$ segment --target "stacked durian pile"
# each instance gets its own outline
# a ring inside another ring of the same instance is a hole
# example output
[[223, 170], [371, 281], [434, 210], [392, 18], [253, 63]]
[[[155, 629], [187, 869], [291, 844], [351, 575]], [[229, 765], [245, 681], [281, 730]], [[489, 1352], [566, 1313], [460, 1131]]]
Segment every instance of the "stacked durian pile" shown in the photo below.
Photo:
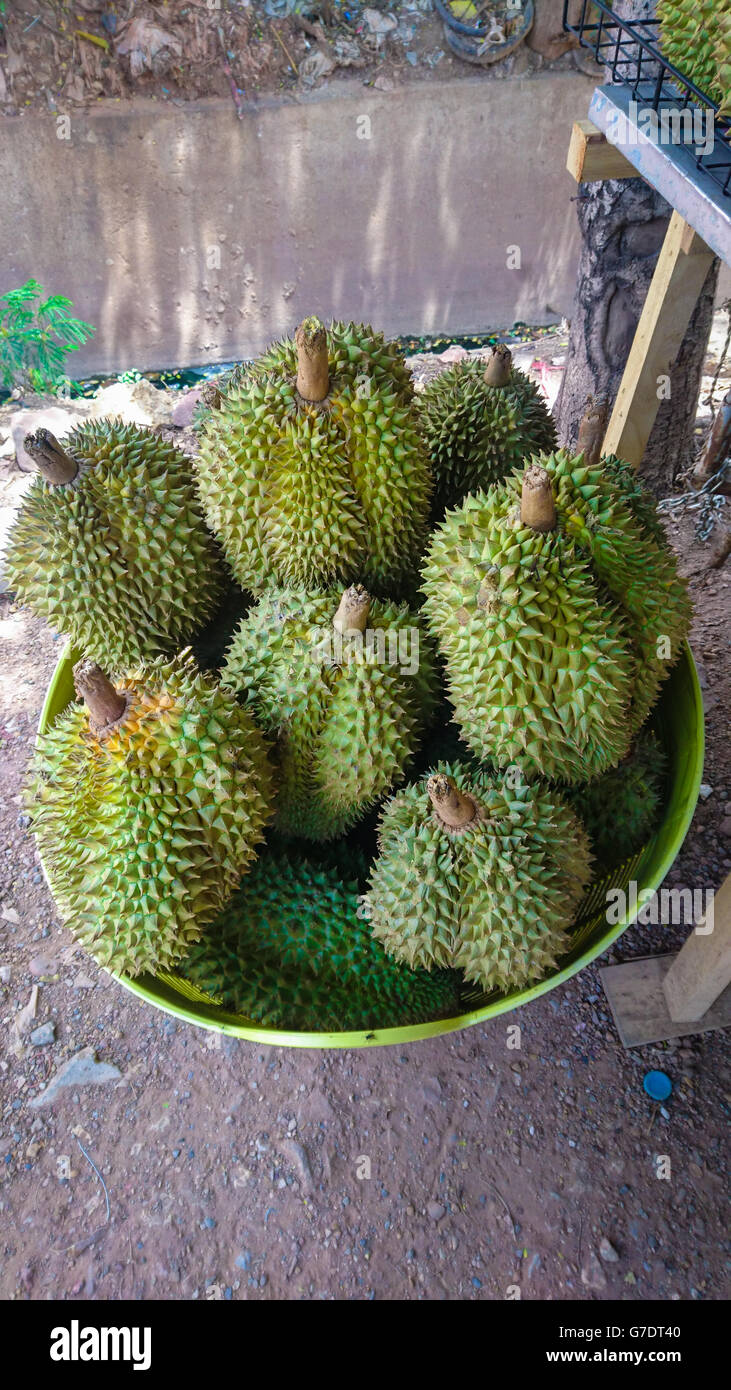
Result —
[[[592, 878], [640, 848], [651, 834], [662, 804], [663, 757], [646, 721], [686, 636], [690, 605], [650, 499], [621, 460], [599, 458], [595, 440], [575, 458], [557, 448], [554, 426], [538, 390], [499, 346], [488, 363], [457, 364], [416, 398], [400, 351], [369, 327], [310, 319], [252, 364], [238, 368], [198, 416], [199, 455], [192, 462], [154, 433], [112, 421], [82, 426], [61, 443], [43, 431], [26, 441], [39, 469], [10, 536], [5, 564], [16, 596], [67, 634], [80, 657], [73, 671], [78, 698], [39, 740], [30, 777], [29, 810], [59, 908], [77, 938], [99, 962], [121, 973], [176, 971], [217, 1003], [265, 1026], [315, 1031], [386, 1026], [456, 1015], [463, 986], [508, 994], [548, 975], [569, 948], [576, 911]], [[217, 672], [202, 672], [189, 648], [215, 616], [234, 579], [246, 601]]]

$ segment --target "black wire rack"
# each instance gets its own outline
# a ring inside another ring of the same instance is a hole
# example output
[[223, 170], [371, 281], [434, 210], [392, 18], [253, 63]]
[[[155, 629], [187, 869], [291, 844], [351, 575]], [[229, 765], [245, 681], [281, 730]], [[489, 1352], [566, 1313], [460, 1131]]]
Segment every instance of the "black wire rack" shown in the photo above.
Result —
[[607, 68], [607, 81], [629, 89], [640, 110], [654, 110], [660, 118], [663, 112], [704, 108], [714, 120], [713, 149], [706, 153], [700, 153], [690, 139], [682, 143], [690, 148], [696, 168], [705, 172], [726, 197], [731, 197], [731, 119], [719, 114], [718, 105], [665, 57], [661, 51], [660, 24], [657, 19], [630, 20], [620, 17], [605, 0], [564, 0], [563, 28], [577, 37], [581, 46], [591, 51], [596, 62]]

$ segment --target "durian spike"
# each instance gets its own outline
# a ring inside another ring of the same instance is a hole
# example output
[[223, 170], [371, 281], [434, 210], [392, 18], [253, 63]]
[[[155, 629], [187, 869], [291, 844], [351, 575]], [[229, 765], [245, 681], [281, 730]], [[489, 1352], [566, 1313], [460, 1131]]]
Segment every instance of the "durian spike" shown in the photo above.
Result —
[[63, 448], [53, 434], [45, 428], [39, 428], [35, 433], [26, 435], [24, 441], [24, 448], [45, 480], [52, 485], [57, 486], [68, 483], [74, 479], [78, 472], [78, 464]]
[[333, 626], [342, 636], [354, 631], [362, 632], [366, 630], [370, 613], [371, 597], [361, 584], [350, 587], [343, 592], [338, 609], [333, 619]]
[[85, 702], [89, 712], [91, 725], [98, 732], [119, 721], [126, 708], [126, 699], [116, 691], [109, 679], [97, 664], [87, 659], [82, 659], [73, 668], [74, 685], [77, 693]]
[[298, 365], [296, 384], [297, 391], [302, 399], [315, 403], [321, 401], [328, 395], [329, 387], [328, 352], [326, 329], [317, 317], [311, 316], [304, 320], [296, 330], [295, 339], [297, 349]]
[[535, 463], [528, 467], [523, 476], [520, 516], [523, 524], [538, 532], [546, 532], [555, 528], [557, 516], [550, 476], [547, 471]]
[[477, 805], [472, 799], [459, 791], [452, 779], [442, 774], [436, 774], [428, 779], [427, 788], [429, 797], [439, 820], [449, 829], [460, 830], [473, 821], [478, 813]]
[[600, 457], [602, 444], [606, 433], [609, 415], [609, 406], [606, 400], [595, 401], [590, 394], [587, 398], [585, 410], [579, 428], [577, 446], [577, 452], [583, 454], [585, 464], [592, 467], [598, 463]]
[[484, 373], [484, 380], [486, 384], [495, 387], [503, 387], [509, 383], [512, 372], [512, 355], [509, 348], [503, 344], [493, 346], [492, 353]]

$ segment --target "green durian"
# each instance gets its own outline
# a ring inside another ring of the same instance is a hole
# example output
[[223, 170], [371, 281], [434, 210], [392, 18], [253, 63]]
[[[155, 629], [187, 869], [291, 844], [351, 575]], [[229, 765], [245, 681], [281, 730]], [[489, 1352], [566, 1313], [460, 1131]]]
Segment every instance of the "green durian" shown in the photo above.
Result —
[[514, 761], [526, 773], [570, 783], [586, 781], [615, 765], [624, 757], [681, 648], [691, 616], [686, 591], [669, 548], [657, 545], [641, 527], [615, 483], [600, 467], [560, 452], [541, 459], [488, 492], [475, 494], [448, 515], [433, 537], [424, 569], [425, 617], [445, 659], [447, 691], [464, 738], [479, 758], [503, 768]]
[[435, 484], [433, 517], [441, 521], [446, 509], [457, 505], [467, 494], [499, 482], [530, 455], [552, 451], [557, 443], [555, 426], [547, 406], [537, 387], [526, 374], [513, 366], [509, 348], [499, 344], [487, 365], [475, 359], [457, 363], [428, 384], [417, 398], [419, 424], [430, 455]]
[[304, 859], [264, 853], [247, 876], [233, 900], [181, 965], [181, 974], [225, 1007], [263, 1025], [317, 1032], [386, 1027], [429, 1021], [459, 1012], [458, 977], [451, 971], [414, 971], [391, 960], [381, 946], [371, 938], [356, 881], [333, 868]]
[[241, 369], [200, 431], [197, 476], [206, 514], [239, 584], [255, 594], [272, 584], [322, 588], [359, 579], [386, 597], [408, 588], [423, 549], [432, 487], [430, 467], [416, 427], [411, 380], [397, 347], [365, 325], [334, 323], [327, 332], [317, 318], [305, 319], [294, 338], [277, 343], [251, 365]]
[[433, 653], [416, 617], [406, 606], [372, 599], [359, 585], [322, 595], [297, 589], [271, 590], [264, 594], [237, 629], [222, 670], [221, 680], [246, 698], [259, 726], [276, 738], [281, 772], [276, 828], [283, 833], [322, 841], [343, 834], [402, 777], [431, 713], [437, 695]]
[[39, 739], [31, 767], [28, 802], [32, 825], [60, 913], [77, 939], [100, 964], [129, 975], [169, 968], [182, 957], [224, 906], [251, 865], [271, 812], [274, 783], [263, 740], [248, 711], [241, 709], [231, 694], [200, 674], [187, 653], [169, 662], [161, 658], [112, 684], [96, 664], [84, 660], [73, 668], [76, 688], [89, 706], [71, 705]]
[[427, 780], [408, 786], [388, 803], [380, 824], [380, 853], [373, 866], [364, 904], [374, 935], [391, 955], [413, 968], [458, 967], [469, 981], [488, 991], [508, 992], [531, 984], [548, 974], [568, 947], [571, 923], [592, 873], [588, 839], [577, 818], [558, 793], [522, 780], [445, 765]]
[[683, 76], [688, 78], [723, 111], [728, 113], [731, 90], [731, 0], [658, 0], [657, 17], [660, 23], [661, 48], [664, 55]]
[[645, 730], [638, 738], [634, 746], [618, 766], [587, 785], [567, 788], [566, 797], [585, 827], [596, 859], [605, 869], [613, 868], [645, 846], [657, 825], [662, 804], [666, 763], [665, 755], [655, 735]]
[[17, 598], [71, 639], [74, 646], [114, 672], [162, 654], [171, 654], [188, 643], [214, 613], [223, 587], [223, 573], [216, 546], [204, 523], [188, 457], [152, 431], [113, 419], [83, 423], [59, 443], [47, 430], [40, 430], [25, 443], [41, 474], [30, 485], [8, 537], [5, 562], [8, 583]]

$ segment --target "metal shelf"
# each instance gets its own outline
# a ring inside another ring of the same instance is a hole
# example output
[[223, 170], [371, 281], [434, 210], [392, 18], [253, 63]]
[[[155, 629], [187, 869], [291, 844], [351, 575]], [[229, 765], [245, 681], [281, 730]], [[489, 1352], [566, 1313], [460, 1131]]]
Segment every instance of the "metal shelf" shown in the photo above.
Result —
[[[720, 197], [731, 205], [731, 119], [719, 114], [717, 104], [663, 56], [660, 44], [660, 26], [657, 20], [630, 21], [619, 17], [605, 0], [564, 0], [563, 28], [577, 37], [581, 46], [589, 49], [598, 63], [607, 67], [609, 83], [623, 89], [637, 106], [633, 114], [635, 127], [652, 124], [645, 112], [655, 112], [655, 125], [661, 134], [659, 148], [671, 148], [662, 138], [663, 130], [676, 134], [682, 131], [683, 138], [673, 144], [682, 154], [685, 167], [702, 175], [718, 190]], [[705, 135], [712, 131], [712, 148], [708, 148], [708, 139], [698, 140], [699, 115], [707, 124]], [[629, 158], [630, 154], [618, 140], [612, 140]], [[609, 84], [600, 90], [611, 90]]]

